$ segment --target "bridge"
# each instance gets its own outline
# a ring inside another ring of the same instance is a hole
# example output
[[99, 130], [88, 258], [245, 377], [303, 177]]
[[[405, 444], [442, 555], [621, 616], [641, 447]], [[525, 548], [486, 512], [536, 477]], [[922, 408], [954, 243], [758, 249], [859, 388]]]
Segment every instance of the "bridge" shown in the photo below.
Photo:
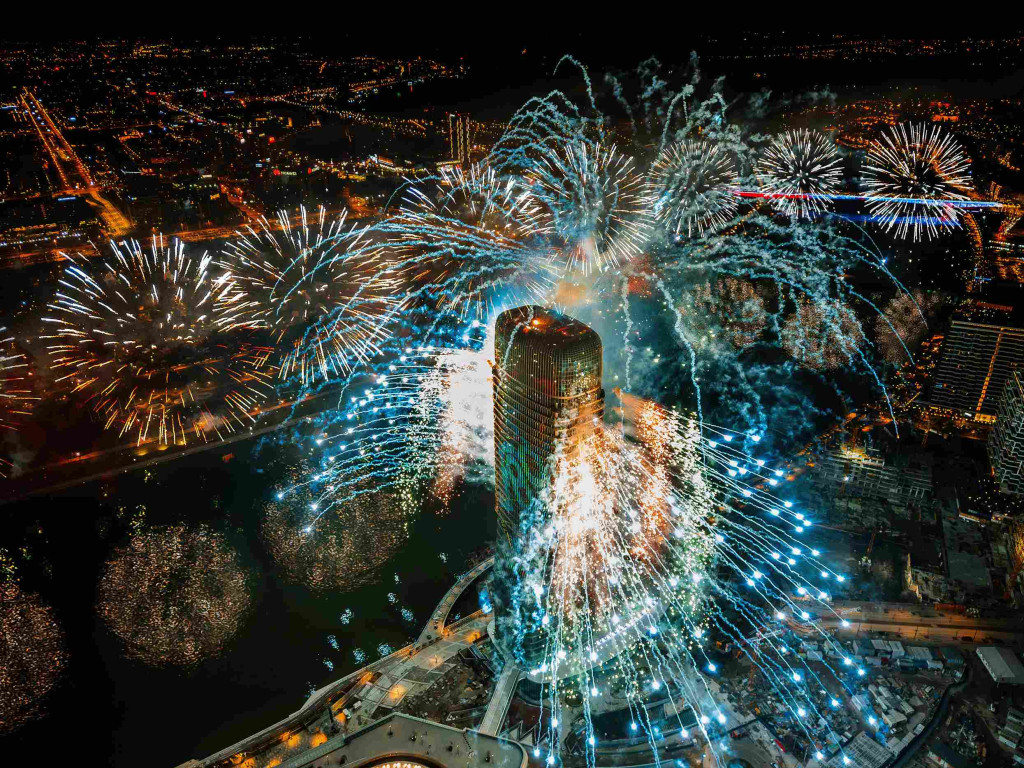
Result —
[[443, 634], [451, 610], [464, 591], [485, 572], [493, 566], [494, 560], [493, 556], [483, 561], [462, 575], [449, 590], [435, 609], [418, 639], [418, 643], [423, 643]]
[[[393, 706], [409, 691], [408, 674], [416, 670], [435, 670], [485, 633], [490, 615], [479, 611], [453, 624], [446, 624], [451, 609], [465, 590], [493, 565], [493, 557], [485, 560], [461, 575], [440, 602], [417, 641], [400, 649], [313, 692], [298, 710], [280, 721], [204, 759], [188, 761], [178, 768], [208, 768], [241, 762], [243, 758], [258, 754], [269, 747], [281, 743], [282, 736], [296, 731], [326, 718], [333, 723], [333, 713], [357, 697], [366, 696], [367, 714], [380, 706]], [[366, 690], [377, 674], [377, 681], [386, 681], [386, 687], [377, 686], [367, 695]]]

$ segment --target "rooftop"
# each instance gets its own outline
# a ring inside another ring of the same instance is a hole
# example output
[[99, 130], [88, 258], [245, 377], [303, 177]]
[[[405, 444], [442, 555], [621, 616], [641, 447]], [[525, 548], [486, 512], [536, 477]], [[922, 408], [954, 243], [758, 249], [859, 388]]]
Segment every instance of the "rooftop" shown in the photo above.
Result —
[[979, 658], [995, 682], [1000, 683], [1007, 683], [1015, 685], [1024, 684], [1024, 667], [1013, 651], [1007, 648], [992, 646], [978, 648], [976, 652]]
[[540, 338], [547, 344], [560, 347], [571, 341], [598, 339], [597, 333], [587, 325], [573, 317], [562, 313], [557, 310], [534, 305], [525, 305], [501, 312], [495, 324], [499, 334], [510, 335], [513, 330], [533, 337], [534, 346]]
[[461, 730], [402, 714], [392, 714], [350, 735], [340, 735], [283, 763], [280, 768], [323, 768], [327, 766], [373, 766], [388, 762], [448, 768], [526, 768], [527, 752], [518, 743], [468, 730]]

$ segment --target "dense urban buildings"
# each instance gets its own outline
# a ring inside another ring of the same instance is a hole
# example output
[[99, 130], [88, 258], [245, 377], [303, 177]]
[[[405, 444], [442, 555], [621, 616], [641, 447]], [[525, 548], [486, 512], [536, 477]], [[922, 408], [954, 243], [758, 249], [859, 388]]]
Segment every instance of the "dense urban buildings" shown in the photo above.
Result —
[[831, 451], [820, 459], [814, 474], [815, 481], [844, 493], [856, 496], [879, 497], [903, 504], [925, 501], [930, 499], [933, 491], [932, 467], [924, 457], [901, 454], [887, 458], [879, 448], [872, 446], [860, 446], [846, 443]]
[[0, 742], [5, 754], [127, 767], [155, 761], [198, 768], [623, 768], [670, 764], [677, 768], [920, 768], [1024, 765], [1024, 319], [1024, 35], [998, 13], [984, 35], [968, 29], [983, 14], [920, 14], [905, 35], [889, 16], [859, 14], [867, 30], [802, 31], [799, 20], [748, 32], [739, 16], [700, 30], [617, 17], [598, 35], [548, 22], [474, 30], [395, 19], [365, 26], [324, 15], [301, 34], [215, 32], [209, 11], [182, 36], [160, 28], [133, 35], [15, 26], [0, 43]]

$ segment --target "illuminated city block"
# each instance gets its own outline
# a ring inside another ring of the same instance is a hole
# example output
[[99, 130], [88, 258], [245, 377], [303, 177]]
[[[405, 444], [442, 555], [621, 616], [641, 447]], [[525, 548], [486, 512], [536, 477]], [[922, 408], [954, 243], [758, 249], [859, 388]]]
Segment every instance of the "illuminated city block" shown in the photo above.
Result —
[[[499, 535], [497, 572], [499, 581], [515, 578], [515, 557], [520, 548], [523, 524], [542, 525], [535, 512], [540, 497], [551, 480], [550, 466], [556, 451], [569, 458], [584, 439], [593, 433], [603, 417], [604, 393], [602, 386], [602, 344], [597, 332], [572, 317], [537, 306], [525, 306], [503, 312], [496, 321], [494, 375], [495, 489]], [[529, 662], [544, 649], [544, 631], [527, 617], [514, 618], [514, 608], [506, 604], [496, 615], [499, 644], [523, 661]], [[500, 583], [496, 587], [496, 595], [509, 594]], [[517, 649], [511, 649], [512, 636], [519, 638]]]
[[1013, 368], [1010, 373], [1009, 379], [1004, 387], [998, 404], [997, 419], [988, 441], [988, 453], [995, 478], [1004, 493], [1024, 494], [1024, 376], [1019, 368]]

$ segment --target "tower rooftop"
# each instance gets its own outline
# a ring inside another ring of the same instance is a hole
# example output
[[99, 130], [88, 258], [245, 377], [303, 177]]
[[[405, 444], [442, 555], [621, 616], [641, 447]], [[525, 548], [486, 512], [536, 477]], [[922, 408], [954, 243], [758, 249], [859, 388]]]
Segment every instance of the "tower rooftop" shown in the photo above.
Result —
[[[514, 379], [521, 379], [528, 372], [534, 379], [531, 385], [550, 395], [565, 396], [570, 385], [580, 383], [575, 377], [597, 378], [596, 383], [589, 384], [589, 388], [599, 387], [601, 374], [601, 340], [597, 332], [577, 319], [556, 310], [534, 305], [527, 305], [508, 310], [500, 314], [496, 322], [495, 364]], [[560, 379], [556, 385], [551, 379]]]

